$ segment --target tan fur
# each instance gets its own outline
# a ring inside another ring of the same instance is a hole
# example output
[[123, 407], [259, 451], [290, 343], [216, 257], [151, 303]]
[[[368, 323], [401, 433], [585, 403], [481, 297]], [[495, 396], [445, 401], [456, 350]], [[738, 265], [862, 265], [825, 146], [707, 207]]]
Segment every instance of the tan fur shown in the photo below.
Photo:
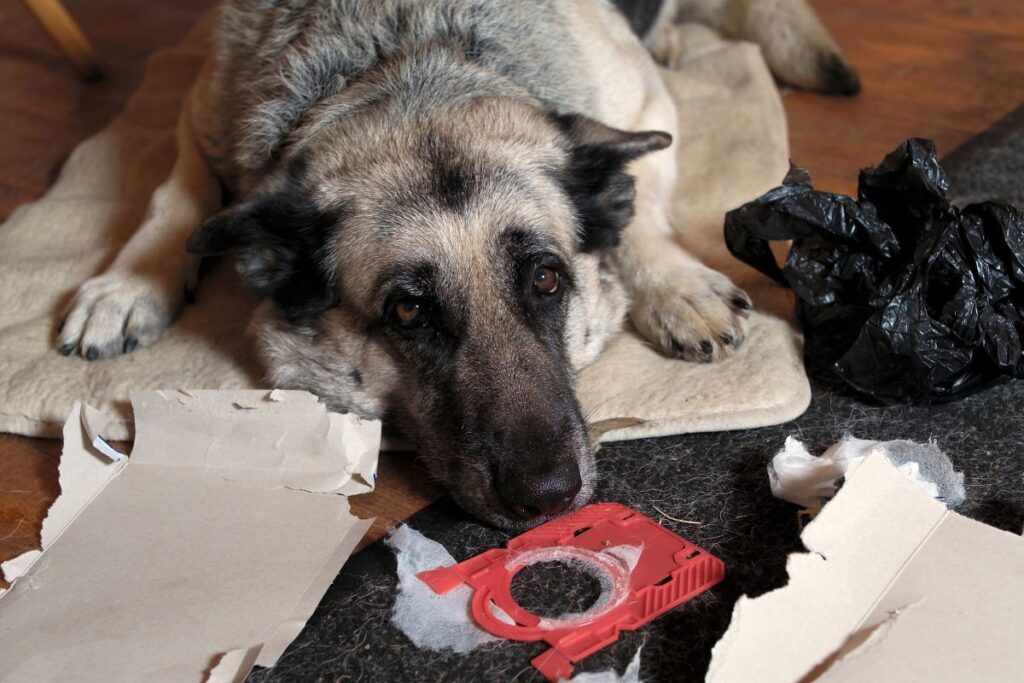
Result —
[[186, 111], [180, 118], [177, 131], [177, 160], [168, 179], [154, 192], [144, 221], [105, 273], [84, 283], [71, 304], [59, 335], [59, 343], [64, 349], [79, 347], [90, 359], [110, 357], [154, 342], [173, 319], [184, 303], [187, 289], [195, 287], [199, 261], [183, 249], [183, 244], [197, 224], [220, 208], [220, 187], [205, 158], [199, 151], [193, 132], [190, 113]]

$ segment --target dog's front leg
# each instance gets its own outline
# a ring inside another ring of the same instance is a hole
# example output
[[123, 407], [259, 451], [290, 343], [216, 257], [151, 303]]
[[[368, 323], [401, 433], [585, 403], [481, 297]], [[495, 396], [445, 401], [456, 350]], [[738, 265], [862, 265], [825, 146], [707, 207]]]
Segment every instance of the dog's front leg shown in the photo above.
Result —
[[730, 355], [744, 340], [751, 307], [750, 298], [724, 275], [703, 265], [674, 239], [669, 217], [671, 189], [674, 184], [674, 148], [639, 159], [629, 170], [636, 178], [636, 212], [612, 257], [631, 297], [630, 318], [636, 330], [666, 355], [702, 362], [720, 360]]
[[154, 342], [177, 314], [185, 301], [186, 290], [195, 286], [199, 260], [185, 251], [186, 240], [199, 223], [218, 209], [221, 203], [221, 189], [218, 181], [196, 144], [186, 107], [180, 118], [177, 129], [177, 159], [170, 176], [157, 188], [151, 199], [145, 220], [125, 245], [106, 272], [85, 282], [78, 291], [68, 310], [59, 334], [60, 351], [68, 356], [76, 350], [89, 360], [114, 356]]

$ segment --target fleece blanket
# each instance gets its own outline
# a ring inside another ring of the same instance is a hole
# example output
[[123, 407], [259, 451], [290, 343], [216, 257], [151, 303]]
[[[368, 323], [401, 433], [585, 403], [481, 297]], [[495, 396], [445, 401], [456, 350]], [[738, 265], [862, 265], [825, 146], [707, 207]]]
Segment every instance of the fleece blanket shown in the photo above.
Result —
[[[174, 159], [174, 127], [183, 98], [202, 63], [208, 21], [179, 46], [159, 52], [150, 59], [142, 85], [123, 110], [106, 128], [80, 145], [69, 158], [53, 187], [39, 200], [18, 208], [0, 230], [0, 431], [56, 438], [74, 401], [81, 400], [120, 418], [108, 427], [106, 438], [131, 438], [129, 391], [160, 388], [237, 389], [265, 387], [259, 363], [245, 330], [256, 301], [239, 282], [230, 263], [222, 263], [203, 281], [196, 304], [188, 306], [157, 344], [114, 359], [93, 362], [56, 353], [55, 332], [63, 310], [81, 282], [104, 269], [143, 217], [151, 193], [169, 171]], [[697, 31], [680, 66], [664, 73], [680, 110], [680, 139], [676, 142], [681, 170], [676, 211], [679, 239], [713, 266], [728, 273], [755, 301], [749, 337], [739, 352], [725, 362], [708, 366], [663, 358], [628, 329], [579, 377], [578, 396], [595, 434], [606, 440], [764, 426], [793, 419], [807, 408], [811, 391], [802, 365], [801, 339], [787, 318], [792, 306], [785, 292], [727, 255], [722, 234], [724, 213], [780, 183], [788, 167], [787, 131], [779, 94], [755, 45], [725, 42]]]

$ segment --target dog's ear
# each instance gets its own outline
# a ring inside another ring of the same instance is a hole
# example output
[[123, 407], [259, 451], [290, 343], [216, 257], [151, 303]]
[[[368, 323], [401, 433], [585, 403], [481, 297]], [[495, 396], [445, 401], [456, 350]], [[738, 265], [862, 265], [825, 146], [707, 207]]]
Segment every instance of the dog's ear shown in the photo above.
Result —
[[589, 252], [610, 248], [618, 244], [621, 233], [634, 215], [635, 179], [624, 171], [628, 163], [646, 154], [669, 147], [673, 139], [670, 134], [660, 131], [628, 132], [610, 127], [585, 116], [575, 114], [553, 115], [556, 122], [566, 135], [570, 146], [568, 164], [560, 175], [561, 183], [575, 207], [580, 227], [580, 250]]
[[291, 190], [259, 196], [230, 207], [208, 219], [196, 229], [185, 246], [190, 253], [204, 256], [233, 252], [237, 269], [246, 283], [260, 296], [272, 299], [293, 319], [308, 317], [333, 305], [336, 300], [335, 277], [329, 257], [328, 241], [341, 220], [341, 210], [326, 211], [317, 207], [314, 202], [302, 193]]

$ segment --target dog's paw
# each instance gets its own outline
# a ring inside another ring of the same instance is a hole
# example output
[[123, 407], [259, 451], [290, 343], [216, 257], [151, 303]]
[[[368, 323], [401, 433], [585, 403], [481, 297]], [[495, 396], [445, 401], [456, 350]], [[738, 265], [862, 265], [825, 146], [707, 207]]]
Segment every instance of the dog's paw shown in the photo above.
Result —
[[658, 274], [644, 287], [635, 292], [630, 315], [634, 326], [640, 334], [652, 343], [665, 355], [695, 362], [711, 362], [721, 360], [731, 355], [744, 341], [752, 305], [749, 297], [722, 274], [702, 266], [692, 266]]
[[59, 350], [64, 355], [70, 355], [77, 350], [85, 359], [92, 360], [112, 357], [152, 343], [158, 338], [184, 303], [185, 288], [178, 278], [169, 276], [116, 272], [109, 272], [84, 282], [78, 291], [69, 308], [59, 331]]

